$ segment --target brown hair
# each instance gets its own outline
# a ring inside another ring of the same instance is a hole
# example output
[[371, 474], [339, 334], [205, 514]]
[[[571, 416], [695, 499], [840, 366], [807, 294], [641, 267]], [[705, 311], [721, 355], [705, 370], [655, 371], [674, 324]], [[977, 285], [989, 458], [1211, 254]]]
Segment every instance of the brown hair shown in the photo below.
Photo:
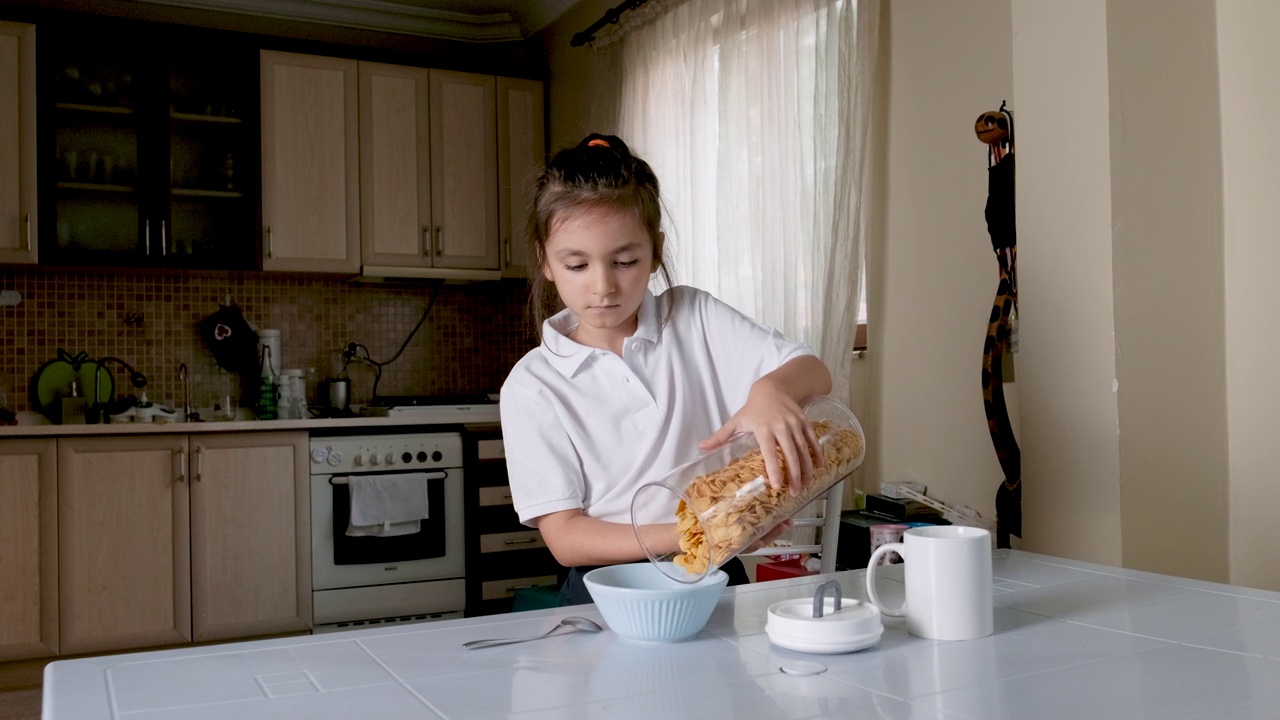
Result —
[[632, 155], [625, 143], [615, 136], [592, 133], [573, 147], [560, 150], [553, 156], [536, 182], [531, 212], [526, 231], [531, 280], [530, 313], [540, 338], [543, 322], [561, 308], [561, 302], [554, 286], [542, 273], [547, 261], [545, 246], [551, 230], [567, 213], [603, 210], [635, 210], [652, 243], [654, 260], [667, 287], [674, 285], [664, 250], [664, 238], [661, 231], [662, 217], [658, 179], [644, 160]]

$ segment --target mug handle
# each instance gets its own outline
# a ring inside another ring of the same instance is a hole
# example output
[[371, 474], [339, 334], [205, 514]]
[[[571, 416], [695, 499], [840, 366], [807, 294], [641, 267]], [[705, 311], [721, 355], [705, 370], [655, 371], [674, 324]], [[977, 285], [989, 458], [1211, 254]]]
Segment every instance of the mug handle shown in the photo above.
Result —
[[891, 608], [882, 603], [875, 589], [875, 573], [879, 559], [889, 552], [897, 552], [906, 560], [905, 547], [903, 543], [887, 543], [879, 547], [874, 551], [869, 560], [866, 575], [866, 588], [869, 601], [879, 609], [883, 615], [894, 617], [904, 617], [906, 613], [905, 603], [897, 608]]

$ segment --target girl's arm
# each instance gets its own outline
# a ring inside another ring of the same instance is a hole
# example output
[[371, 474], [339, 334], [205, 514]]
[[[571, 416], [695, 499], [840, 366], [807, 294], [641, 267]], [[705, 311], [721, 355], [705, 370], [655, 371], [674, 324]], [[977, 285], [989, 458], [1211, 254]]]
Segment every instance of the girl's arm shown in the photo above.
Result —
[[[560, 564], [567, 567], [605, 565], [647, 560], [647, 556], [638, 541], [632, 525], [605, 521], [585, 516], [580, 508], [547, 514], [538, 518], [538, 527], [546, 544]], [[678, 550], [676, 527], [674, 523], [642, 526], [641, 530], [649, 547], [660, 555]]]
[[[746, 403], [729, 421], [710, 437], [699, 444], [705, 452], [721, 445], [738, 432], [752, 432], [761, 448], [779, 447], [788, 468], [799, 468], [801, 483], [808, 483], [813, 476], [813, 457], [822, 458], [817, 437], [799, 402], [809, 397], [829, 393], [831, 388], [831, 373], [817, 356], [807, 355], [794, 358], [762, 377], [753, 384]], [[783, 486], [783, 475], [774, 453], [764, 452], [763, 456], [770, 484], [777, 489]]]

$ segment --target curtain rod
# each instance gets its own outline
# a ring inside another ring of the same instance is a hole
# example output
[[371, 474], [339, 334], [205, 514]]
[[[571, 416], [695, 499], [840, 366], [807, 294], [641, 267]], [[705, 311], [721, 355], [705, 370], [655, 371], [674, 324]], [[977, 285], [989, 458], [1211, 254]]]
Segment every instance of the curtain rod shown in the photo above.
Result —
[[571, 40], [571, 46], [579, 47], [595, 39], [595, 33], [610, 24], [616, 23], [624, 12], [637, 8], [648, 0], [626, 0], [618, 5], [606, 11], [603, 16], [586, 29], [574, 35]]

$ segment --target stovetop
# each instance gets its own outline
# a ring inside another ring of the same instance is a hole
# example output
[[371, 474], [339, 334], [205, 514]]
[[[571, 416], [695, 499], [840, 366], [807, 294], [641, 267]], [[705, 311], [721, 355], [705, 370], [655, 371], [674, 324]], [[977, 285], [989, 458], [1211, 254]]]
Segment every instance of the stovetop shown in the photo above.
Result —
[[497, 422], [499, 417], [497, 395], [472, 394], [468, 395], [405, 396], [384, 396], [362, 407], [359, 414], [368, 417], [409, 416], [439, 421], [464, 422]]

